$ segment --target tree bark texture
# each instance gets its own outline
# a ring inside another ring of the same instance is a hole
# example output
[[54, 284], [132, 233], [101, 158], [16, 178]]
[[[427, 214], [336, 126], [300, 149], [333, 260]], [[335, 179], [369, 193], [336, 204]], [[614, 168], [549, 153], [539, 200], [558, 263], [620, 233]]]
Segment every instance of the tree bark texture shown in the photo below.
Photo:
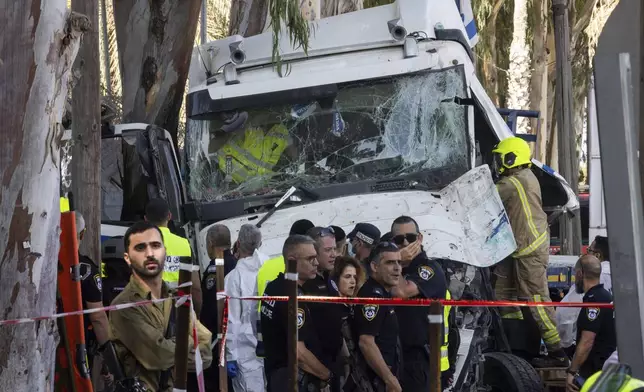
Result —
[[[59, 244], [59, 199], [61, 119], [68, 90], [67, 83], [76, 53], [81, 32], [88, 28], [87, 18], [67, 12], [65, 0], [0, 0], [0, 25], [4, 28], [0, 38], [0, 107], [6, 108], [0, 128], [2, 148], [0, 156], [1, 181], [0, 210], [2, 225], [0, 232], [0, 310], [2, 319], [12, 319], [54, 314], [55, 310], [57, 263]], [[0, 391], [49, 391], [53, 389], [54, 362], [57, 337], [55, 322], [51, 320], [0, 327]]]
[[101, 200], [101, 132], [100, 125], [101, 115], [100, 66], [98, 0], [72, 0], [72, 10], [88, 17], [91, 24], [91, 29], [83, 35], [82, 42], [74, 66], [74, 75], [78, 77], [72, 92], [72, 135], [73, 139], [72, 156], [72, 189], [74, 208], [83, 215], [86, 226], [86, 232], [83, 240], [80, 244], [80, 251], [97, 263], [101, 261], [100, 242]]
[[364, 8], [364, 0], [317, 0], [322, 3], [321, 17], [323, 18], [361, 10]]
[[[529, 106], [530, 95], [529, 91], [530, 87], [531, 67], [527, 37], [528, 19], [527, 21], [528, 9], [527, 0], [514, 0], [514, 13], [513, 17], [514, 25], [512, 42], [510, 48], [510, 62], [508, 74], [508, 106], [512, 109], [527, 109]], [[528, 133], [529, 129], [529, 121], [523, 118], [517, 120], [517, 133]]]
[[188, 71], [197, 29], [201, 5], [201, 0], [183, 0], [179, 1], [167, 0], [114, 0], [114, 11], [122, 85], [123, 121], [155, 124], [169, 131], [176, 147], [179, 114], [184, 94]]
[[259, 34], [263, 32], [268, 23], [267, 19], [268, 11], [268, 0], [231, 0], [229, 35], [239, 35], [248, 37]]
[[530, 106], [532, 110], [536, 110], [540, 112], [541, 120], [539, 124], [534, 123], [534, 129], [537, 135], [537, 142], [534, 151], [534, 156], [542, 162], [545, 162], [546, 152], [547, 130], [546, 126], [548, 115], [547, 95], [548, 81], [548, 56], [547, 43], [548, 21], [548, 0], [534, 0], [532, 13], [534, 30], [532, 53], [532, 67], [533, 69], [531, 77]]

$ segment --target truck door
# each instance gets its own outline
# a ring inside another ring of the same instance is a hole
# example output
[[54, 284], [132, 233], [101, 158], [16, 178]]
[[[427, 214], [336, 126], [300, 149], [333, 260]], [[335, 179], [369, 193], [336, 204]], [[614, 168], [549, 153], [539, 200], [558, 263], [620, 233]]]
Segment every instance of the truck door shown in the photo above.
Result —
[[160, 197], [168, 201], [172, 215], [172, 220], [176, 223], [182, 221], [182, 206], [185, 201], [185, 195], [177, 156], [169, 133], [160, 127], [144, 124], [120, 124], [112, 127], [111, 132], [104, 134], [102, 138], [102, 176], [101, 180], [102, 196], [102, 236], [122, 235], [129, 224], [144, 218], [145, 206], [150, 199]]

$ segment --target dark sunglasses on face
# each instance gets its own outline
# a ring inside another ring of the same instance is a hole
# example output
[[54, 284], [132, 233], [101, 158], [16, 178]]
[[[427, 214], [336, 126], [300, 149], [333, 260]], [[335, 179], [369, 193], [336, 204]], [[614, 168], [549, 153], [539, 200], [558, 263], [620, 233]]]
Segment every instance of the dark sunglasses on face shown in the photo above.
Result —
[[408, 234], [404, 234], [398, 235], [393, 237], [393, 242], [398, 245], [402, 245], [406, 239], [408, 243], [412, 243], [418, 240], [418, 234], [412, 233], [406, 233]]

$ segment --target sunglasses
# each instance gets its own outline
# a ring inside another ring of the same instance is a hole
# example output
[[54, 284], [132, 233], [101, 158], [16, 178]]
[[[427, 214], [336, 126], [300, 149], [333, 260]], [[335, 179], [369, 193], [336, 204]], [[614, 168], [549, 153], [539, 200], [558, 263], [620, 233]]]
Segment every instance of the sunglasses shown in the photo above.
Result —
[[404, 234], [398, 235], [393, 237], [393, 242], [398, 245], [402, 245], [405, 241], [405, 239], [406, 239], [408, 243], [412, 243], [418, 240], [418, 234], [412, 233], [406, 233], [408, 234]]

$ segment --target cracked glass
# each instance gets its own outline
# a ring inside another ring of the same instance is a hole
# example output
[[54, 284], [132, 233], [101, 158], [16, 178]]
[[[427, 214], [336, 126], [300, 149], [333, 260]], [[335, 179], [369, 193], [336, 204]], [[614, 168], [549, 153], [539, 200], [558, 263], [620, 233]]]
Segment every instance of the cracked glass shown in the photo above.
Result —
[[337, 94], [332, 98], [293, 102], [275, 103], [269, 106], [240, 108], [232, 112], [211, 113], [206, 120], [189, 120], [186, 148], [188, 168], [188, 193], [191, 200], [217, 201], [285, 191], [291, 186], [305, 186], [309, 188], [367, 180], [389, 179], [434, 169], [445, 168], [463, 174], [468, 168], [467, 109], [454, 101], [467, 96], [463, 67], [337, 85]]

